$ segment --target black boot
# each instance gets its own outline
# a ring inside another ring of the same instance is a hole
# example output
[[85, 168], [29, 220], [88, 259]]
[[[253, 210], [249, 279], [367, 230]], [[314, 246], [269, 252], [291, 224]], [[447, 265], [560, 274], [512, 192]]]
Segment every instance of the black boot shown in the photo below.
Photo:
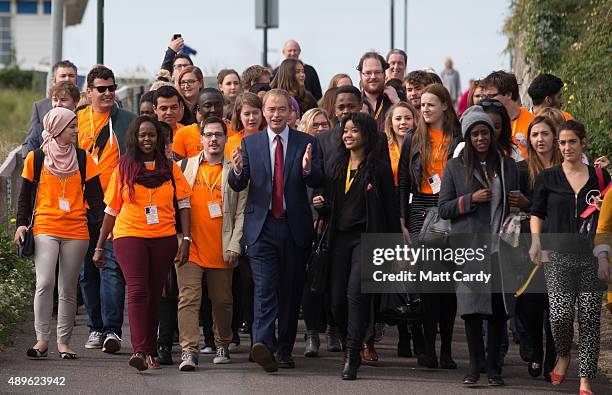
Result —
[[306, 334], [304, 357], [317, 357], [318, 355], [320, 344], [319, 333], [315, 330], [308, 330]]
[[399, 340], [397, 346], [397, 353], [399, 357], [411, 358], [413, 356], [410, 345], [411, 341], [411, 336], [406, 321], [398, 323]]
[[357, 376], [357, 371], [361, 363], [360, 349], [353, 349], [348, 346], [345, 355], [345, 360], [342, 373], [342, 380], [356, 380]]
[[338, 333], [337, 327], [333, 326], [329, 326], [327, 332], [327, 351], [332, 352], [339, 352], [343, 351], [343, 346], [340, 337]]

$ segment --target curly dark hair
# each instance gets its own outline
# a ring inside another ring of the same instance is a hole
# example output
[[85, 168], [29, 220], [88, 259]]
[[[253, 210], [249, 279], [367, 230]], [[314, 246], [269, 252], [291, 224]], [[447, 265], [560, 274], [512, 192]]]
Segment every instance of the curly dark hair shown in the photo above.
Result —
[[[347, 122], [351, 121], [355, 127], [359, 130], [363, 140], [365, 149], [365, 160], [359, 165], [359, 169], [365, 170], [366, 176], [373, 174], [377, 161], [378, 145], [380, 141], [378, 137], [378, 131], [376, 122], [374, 118], [368, 114], [356, 112], [353, 112], [344, 117], [341, 121], [340, 128], [340, 132], [338, 138], [342, 139], [342, 135]], [[338, 160], [334, 168], [334, 179], [339, 180], [345, 176], [347, 167], [349, 163], [350, 153], [342, 141], [338, 148]]]

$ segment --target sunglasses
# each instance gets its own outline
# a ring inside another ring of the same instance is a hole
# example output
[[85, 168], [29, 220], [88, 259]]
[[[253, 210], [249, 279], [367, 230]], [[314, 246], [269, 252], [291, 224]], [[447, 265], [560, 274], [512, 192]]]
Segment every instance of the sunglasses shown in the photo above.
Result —
[[99, 92], [97, 93], [105, 93], [107, 90], [112, 93], [113, 92], [115, 92], [117, 88], [117, 85], [115, 84], [107, 86], [95, 86], [91, 87], [91, 89], [95, 89]]
[[503, 107], [503, 104], [497, 100], [486, 99], [481, 101], [480, 101], [479, 105], [484, 107], [489, 106]]

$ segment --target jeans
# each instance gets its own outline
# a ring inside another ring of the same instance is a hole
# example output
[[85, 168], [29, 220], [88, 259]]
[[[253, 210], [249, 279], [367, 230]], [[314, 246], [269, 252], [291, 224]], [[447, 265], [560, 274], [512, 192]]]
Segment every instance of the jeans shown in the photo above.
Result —
[[103, 333], [102, 341], [108, 333], [113, 332], [120, 337], [122, 336], [123, 314], [125, 295], [125, 283], [123, 275], [115, 257], [112, 241], [106, 241], [104, 249], [105, 266], [99, 269], [94, 265], [92, 260], [95, 247], [98, 237], [91, 237], [88, 250], [80, 270], [80, 284], [86, 310], [89, 318], [87, 323], [90, 332], [98, 331]]

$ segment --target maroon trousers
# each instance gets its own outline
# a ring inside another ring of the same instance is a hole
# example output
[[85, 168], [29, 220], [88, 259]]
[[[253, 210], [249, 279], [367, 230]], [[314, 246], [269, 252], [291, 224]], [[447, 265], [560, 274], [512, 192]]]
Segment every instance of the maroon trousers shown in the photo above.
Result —
[[161, 238], [148, 238], [126, 237], [114, 240], [114, 250], [120, 267], [124, 275], [128, 290], [128, 314], [132, 345], [134, 353], [139, 352], [146, 354], [155, 355], [156, 351], [156, 336], [158, 328], [162, 290], [170, 268], [174, 261], [178, 247], [177, 237], [175, 235]]

